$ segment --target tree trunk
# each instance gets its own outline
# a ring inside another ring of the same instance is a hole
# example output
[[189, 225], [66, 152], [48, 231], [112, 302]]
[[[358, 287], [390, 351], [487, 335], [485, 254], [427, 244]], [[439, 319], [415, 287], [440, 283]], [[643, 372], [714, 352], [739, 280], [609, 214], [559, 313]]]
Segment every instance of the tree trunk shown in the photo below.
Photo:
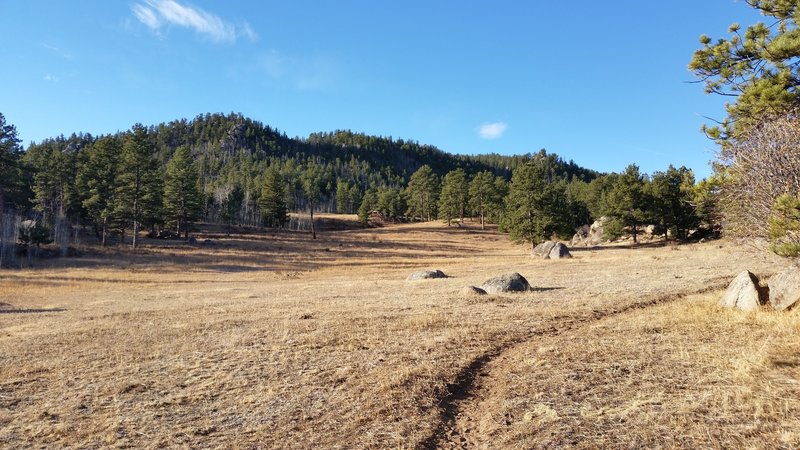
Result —
[[480, 216], [481, 230], [485, 230], [485, 221], [484, 212], [482, 208], [480, 211]]
[[313, 203], [310, 207], [310, 222], [311, 227], [312, 239], [316, 239], [316, 233], [314, 223], [314, 208]]
[[105, 247], [106, 243], [107, 231], [107, 220], [105, 217], [103, 220], [101, 234], [102, 232], [101, 241], [101, 247]]
[[139, 221], [134, 219], [133, 224], [133, 229], [132, 244], [132, 248], [136, 250], [137, 244], [137, 237], [139, 230]]
[[[134, 196], [132, 212], [133, 220], [132, 226], [133, 224], [132, 248], [135, 249], [137, 245], [138, 225], [139, 227], [138, 220], [139, 216], [138, 203], [138, 198]], [[138, 180], [136, 185], [138, 186]], [[138, 187], [137, 191], [138, 193]]]

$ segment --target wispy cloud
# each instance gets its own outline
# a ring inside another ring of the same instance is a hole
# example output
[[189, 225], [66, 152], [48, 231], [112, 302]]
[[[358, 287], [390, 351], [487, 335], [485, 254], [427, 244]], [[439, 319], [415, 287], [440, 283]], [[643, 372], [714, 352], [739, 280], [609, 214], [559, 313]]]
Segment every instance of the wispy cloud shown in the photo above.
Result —
[[67, 51], [55, 46], [44, 43], [40, 45], [46, 49], [54, 53], [60, 57], [69, 60], [73, 59], [73, 55]]
[[56, 82], [60, 80], [60, 78], [52, 74], [48, 73], [42, 78], [46, 81], [51, 82]]
[[240, 26], [232, 24], [211, 13], [199, 8], [173, 0], [145, 0], [130, 7], [136, 19], [156, 33], [160, 33], [162, 28], [171, 25], [192, 29], [199, 33], [207, 36], [215, 42], [235, 42], [238, 38], [243, 37], [251, 41], [256, 41], [257, 35], [247, 22]]
[[287, 56], [276, 50], [262, 54], [258, 59], [258, 65], [267, 76], [276, 81], [289, 84], [299, 91], [322, 91], [336, 84], [341, 77], [341, 69], [338, 62], [330, 58], [321, 57], [299, 58]]
[[495, 122], [493, 123], [486, 123], [481, 125], [476, 128], [476, 130], [481, 138], [491, 140], [501, 138], [508, 129], [508, 124], [501, 122]]

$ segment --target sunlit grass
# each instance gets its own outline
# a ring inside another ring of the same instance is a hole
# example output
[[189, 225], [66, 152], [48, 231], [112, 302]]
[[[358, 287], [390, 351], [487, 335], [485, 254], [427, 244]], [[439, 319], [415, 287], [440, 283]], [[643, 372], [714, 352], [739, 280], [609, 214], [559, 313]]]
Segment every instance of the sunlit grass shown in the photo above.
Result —
[[[437, 223], [323, 233], [317, 242], [297, 233], [215, 234], [213, 246], [195, 248], [157, 243], [133, 254], [88, 254], [77, 260], [46, 261], [44, 268], [0, 271], [0, 447], [66, 447], [149, 446], [322, 448], [412, 448], [428, 438], [439, 426], [441, 401], [461, 370], [488, 352], [507, 347], [486, 365], [480, 398], [470, 405], [472, 440], [494, 447], [595, 445], [604, 446], [720, 446], [797, 444], [796, 417], [798, 325], [797, 314], [749, 314], [719, 310], [714, 295], [684, 296], [716, 286], [745, 268], [767, 275], [781, 266], [779, 261], [753, 257], [748, 251], [726, 243], [683, 246], [678, 252], [663, 248], [576, 250], [572, 261], [531, 260], [525, 247], [513, 245], [495, 231], [481, 232], [474, 226], [448, 229]], [[537, 290], [517, 295], [465, 297], [460, 289], [506, 272], [521, 272]], [[406, 282], [409, 271], [441, 268], [450, 279]]]

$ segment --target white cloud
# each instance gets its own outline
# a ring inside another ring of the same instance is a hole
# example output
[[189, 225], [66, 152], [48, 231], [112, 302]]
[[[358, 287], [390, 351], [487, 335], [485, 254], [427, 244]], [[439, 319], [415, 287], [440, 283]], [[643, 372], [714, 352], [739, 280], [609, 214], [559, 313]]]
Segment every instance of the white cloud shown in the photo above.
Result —
[[238, 27], [207, 11], [173, 0], [145, 0], [140, 3], [132, 5], [131, 9], [136, 19], [158, 34], [164, 26], [173, 25], [192, 29], [197, 32], [205, 35], [217, 42], [234, 42], [241, 36], [253, 41], [257, 40], [257, 35], [247, 22]]
[[478, 133], [481, 138], [491, 140], [501, 138], [508, 128], [508, 124], [501, 122], [495, 122], [493, 123], [488, 123], [480, 125], [476, 129]]
[[55, 82], [59, 81], [59, 78], [56, 76], [52, 74], [48, 73], [42, 78], [46, 81], [51, 82]]
[[158, 30], [162, 25], [160, 20], [156, 15], [155, 11], [140, 4], [136, 4], [131, 7], [134, 14], [137, 19], [144, 24], [150, 28], [154, 30]]
[[246, 37], [249, 41], [254, 42], [259, 38], [257, 34], [248, 23], [245, 22], [239, 29], [239, 35]]

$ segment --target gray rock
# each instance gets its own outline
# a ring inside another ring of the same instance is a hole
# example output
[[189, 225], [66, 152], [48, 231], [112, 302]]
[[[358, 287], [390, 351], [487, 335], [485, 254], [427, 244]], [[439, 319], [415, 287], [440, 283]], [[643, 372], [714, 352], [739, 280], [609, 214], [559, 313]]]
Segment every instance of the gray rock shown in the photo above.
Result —
[[441, 270], [429, 270], [427, 271], [418, 271], [414, 272], [407, 277], [407, 280], [411, 281], [418, 280], [429, 279], [448, 278]]
[[523, 276], [518, 273], [510, 273], [512, 274], [507, 274], [487, 280], [479, 287], [488, 293], [517, 292], [521, 292], [530, 290], [530, 286], [527, 280]]
[[564, 244], [560, 243], [556, 243], [548, 254], [547, 258], [552, 259], [556, 259], [573, 258], [568, 248]]
[[720, 301], [720, 305], [727, 308], [735, 308], [746, 311], [752, 311], [759, 310], [766, 301], [766, 293], [760, 288], [758, 279], [755, 275], [748, 271], [743, 271], [732, 280]]
[[590, 234], [590, 225], [584, 225], [577, 228], [575, 234], [570, 242], [570, 246], [584, 245], [588, 245], [587, 241], [588, 241]]
[[486, 295], [487, 293], [484, 289], [474, 286], [467, 286], [462, 289], [462, 294], [463, 294], [467, 296], [477, 296]]
[[800, 299], [800, 268], [793, 266], [771, 277], [768, 283], [769, 289], [769, 302], [775, 310], [780, 311], [790, 308], [797, 304]]
[[532, 254], [535, 256], [539, 256], [543, 258], [547, 258], [550, 252], [556, 244], [555, 242], [551, 241], [547, 241], [538, 245], [533, 249]]
[[194, 236], [190, 236], [187, 242], [189, 246], [197, 246], [198, 244], [197, 238]]

